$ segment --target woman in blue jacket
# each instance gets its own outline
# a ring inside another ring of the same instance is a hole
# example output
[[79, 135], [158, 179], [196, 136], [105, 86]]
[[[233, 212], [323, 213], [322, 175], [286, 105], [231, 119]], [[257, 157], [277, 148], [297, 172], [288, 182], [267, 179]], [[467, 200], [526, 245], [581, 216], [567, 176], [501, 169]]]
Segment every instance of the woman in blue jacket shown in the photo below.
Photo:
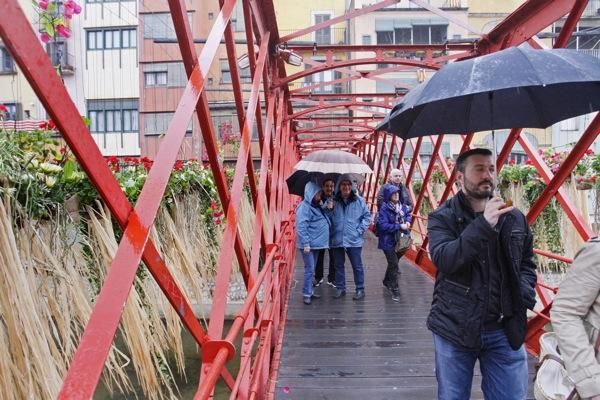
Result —
[[382, 190], [383, 194], [383, 203], [377, 214], [377, 227], [379, 240], [378, 244], [378, 248], [384, 251], [387, 262], [387, 267], [384, 279], [383, 284], [391, 293], [393, 301], [399, 302], [398, 275], [398, 264], [400, 255], [395, 252], [396, 238], [399, 233], [405, 235], [411, 235], [409, 230], [411, 219], [408, 206], [399, 202], [400, 194], [400, 190], [396, 185], [390, 184], [385, 184]]
[[358, 195], [351, 181], [343, 175], [338, 182], [338, 190], [334, 198], [334, 206], [332, 212], [332, 220], [333, 228], [331, 240], [331, 246], [333, 250], [336, 275], [336, 289], [335, 299], [346, 295], [345, 272], [345, 256], [347, 255], [352, 266], [356, 291], [353, 300], [362, 300], [365, 296], [364, 270], [361, 253], [364, 242], [364, 234], [372, 222], [371, 215], [363, 198]]
[[312, 182], [308, 182], [305, 187], [304, 197], [303, 201], [299, 204], [296, 210], [296, 222], [297, 248], [302, 249], [304, 265], [303, 300], [306, 305], [311, 304], [311, 299], [320, 297], [319, 295], [315, 295], [312, 283], [316, 262], [319, 250], [329, 248], [329, 235], [331, 222], [322, 209], [322, 205], [320, 187], [316, 184]]

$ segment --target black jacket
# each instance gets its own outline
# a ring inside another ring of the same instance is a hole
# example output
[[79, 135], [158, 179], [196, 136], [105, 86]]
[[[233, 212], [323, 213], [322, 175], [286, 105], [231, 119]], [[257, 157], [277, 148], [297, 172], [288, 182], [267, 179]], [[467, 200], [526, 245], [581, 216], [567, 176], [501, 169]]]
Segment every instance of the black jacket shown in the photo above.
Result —
[[526, 310], [535, 306], [535, 286], [537, 278], [533, 256], [533, 238], [525, 217], [521, 212], [516, 209], [502, 216], [494, 230], [482, 215], [476, 216], [461, 203], [459, 194], [446, 202], [430, 215], [428, 220], [429, 248], [432, 260], [437, 269], [432, 305], [427, 324], [431, 331], [458, 345], [472, 349], [480, 348], [480, 335], [487, 310], [490, 294], [488, 283], [490, 259], [488, 242], [493, 240], [498, 242], [497, 260], [490, 260], [497, 265], [503, 265], [510, 293], [501, 293], [501, 296], [510, 296], [508, 316], [502, 324], [512, 348], [517, 349], [523, 344], [527, 326]]

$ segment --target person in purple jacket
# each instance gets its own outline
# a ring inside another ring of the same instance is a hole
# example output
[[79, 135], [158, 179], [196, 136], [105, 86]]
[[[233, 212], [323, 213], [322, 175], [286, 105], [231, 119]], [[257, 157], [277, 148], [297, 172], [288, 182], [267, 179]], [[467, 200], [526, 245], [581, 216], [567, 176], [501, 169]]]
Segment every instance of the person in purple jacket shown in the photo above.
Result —
[[382, 190], [383, 196], [383, 202], [377, 216], [378, 242], [378, 248], [384, 251], [387, 262], [387, 267], [384, 279], [382, 284], [390, 291], [392, 300], [396, 302], [400, 302], [398, 283], [398, 264], [400, 255], [395, 252], [396, 238], [398, 233], [403, 234], [410, 235], [410, 224], [412, 221], [408, 206], [399, 202], [400, 194], [400, 188], [392, 184], [385, 184]]

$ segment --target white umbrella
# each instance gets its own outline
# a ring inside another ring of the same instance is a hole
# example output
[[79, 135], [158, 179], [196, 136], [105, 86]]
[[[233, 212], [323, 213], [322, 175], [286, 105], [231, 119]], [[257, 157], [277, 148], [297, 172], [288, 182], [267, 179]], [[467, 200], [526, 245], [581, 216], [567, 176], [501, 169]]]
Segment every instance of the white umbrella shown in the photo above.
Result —
[[369, 174], [373, 172], [372, 170], [361, 158], [354, 154], [338, 150], [320, 150], [312, 153], [305, 157], [295, 165], [294, 170], [302, 170], [310, 172], [320, 172], [326, 174], [332, 173], [343, 174]]

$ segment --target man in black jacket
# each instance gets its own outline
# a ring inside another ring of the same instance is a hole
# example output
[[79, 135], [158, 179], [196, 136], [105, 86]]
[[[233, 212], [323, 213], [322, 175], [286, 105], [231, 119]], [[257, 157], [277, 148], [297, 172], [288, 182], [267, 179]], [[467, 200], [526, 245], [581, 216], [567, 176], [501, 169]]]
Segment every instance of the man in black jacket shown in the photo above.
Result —
[[438, 389], [438, 399], [469, 399], [475, 362], [479, 360], [482, 376], [482, 388], [485, 399], [520, 400], [526, 398], [528, 381], [527, 358], [523, 345], [527, 324], [526, 311], [535, 305], [536, 268], [533, 259], [533, 239], [525, 216], [513, 207], [508, 207], [500, 197], [494, 196], [496, 174], [491, 152], [486, 149], [472, 149], [460, 155], [456, 162], [461, 191], [430, 214], [428, 224], [430, 254], [437, 269], [432, 305], [427, 324], [434, 335]]
[[[388, 183], [397, 186], [400, 190], [400, 203], [406, 205], [411, 212], [413, 208], [413, 204], [407, 189], [402, 182], [402, 172], [398, 169], [391, 169]], [[377, 206], [378, 210], [382, 207], [383, 203], [383, 187], [386, 185], [382, 185], [379, 190], [376, 199]]]

